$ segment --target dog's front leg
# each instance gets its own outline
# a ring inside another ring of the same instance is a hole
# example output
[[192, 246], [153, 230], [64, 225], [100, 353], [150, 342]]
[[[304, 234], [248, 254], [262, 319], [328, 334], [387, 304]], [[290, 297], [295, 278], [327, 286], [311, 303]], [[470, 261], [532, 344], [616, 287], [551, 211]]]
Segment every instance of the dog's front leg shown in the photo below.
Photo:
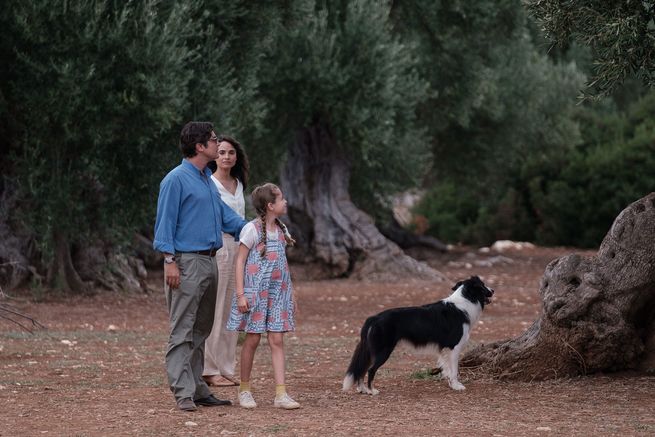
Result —
[[458, 381], [458, 372], [459, 350], [457, 347], [450, 353], [449, 360], [449, 365], [450, 371], [447, 377], [449, 386], [453, 389], [458, 391], [465, 390], [465, 386]]

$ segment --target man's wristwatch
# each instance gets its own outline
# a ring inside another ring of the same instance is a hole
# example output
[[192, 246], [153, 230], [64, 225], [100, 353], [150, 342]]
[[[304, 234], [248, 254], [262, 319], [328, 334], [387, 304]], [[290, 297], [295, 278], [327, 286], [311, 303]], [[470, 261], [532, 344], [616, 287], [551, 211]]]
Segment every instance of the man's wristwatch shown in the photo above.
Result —
[[174, 255], [166, 255], [164, 258], [165, 265], [166, 264], [171, 264], [175, 262], [176, 260]]

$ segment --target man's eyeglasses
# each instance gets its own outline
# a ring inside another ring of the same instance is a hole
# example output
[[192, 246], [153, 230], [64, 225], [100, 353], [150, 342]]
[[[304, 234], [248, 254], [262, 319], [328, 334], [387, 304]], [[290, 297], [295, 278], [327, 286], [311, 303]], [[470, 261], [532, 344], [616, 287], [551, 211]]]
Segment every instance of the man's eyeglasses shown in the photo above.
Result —
[[216, 136], [211, 136], [209, 139], [209, 141], [217, 142], [218, 144], [218, 137]]

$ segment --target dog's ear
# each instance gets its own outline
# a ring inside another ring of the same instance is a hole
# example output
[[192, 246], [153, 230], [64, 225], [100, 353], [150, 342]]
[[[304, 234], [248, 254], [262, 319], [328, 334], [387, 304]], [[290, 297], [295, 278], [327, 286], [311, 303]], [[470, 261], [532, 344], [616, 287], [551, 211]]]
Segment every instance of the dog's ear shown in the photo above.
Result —
[[460, 287], [462, 285], [463, 281], [458, 281], [452, 288], [453, 291]]

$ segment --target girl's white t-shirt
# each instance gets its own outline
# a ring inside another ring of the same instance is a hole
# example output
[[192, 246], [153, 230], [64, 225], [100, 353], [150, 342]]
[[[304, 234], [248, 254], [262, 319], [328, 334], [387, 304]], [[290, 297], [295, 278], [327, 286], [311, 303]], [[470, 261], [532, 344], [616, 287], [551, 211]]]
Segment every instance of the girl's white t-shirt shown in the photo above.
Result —
[[[256, 227], [253, 222], [248, 222], [242, 229], [239, 238], [240, 243], [244, 244], [249, 250], [256, 246], [259, 242], [259, 238]], [[278, 238], [278, 229], [274, 232], [267, 232], [267, 239], [269, 240]]]
[[243, 193], [243, 186], [240, 180], [239, 181], [237, 177], [237, 187], [235, 193], [233, 194], [226, 189], [219, 180], [212, 175], [212, 180], [215, 184], [218, 190], [222, 200], [242, 218], [245, 218], [245, 201]]

